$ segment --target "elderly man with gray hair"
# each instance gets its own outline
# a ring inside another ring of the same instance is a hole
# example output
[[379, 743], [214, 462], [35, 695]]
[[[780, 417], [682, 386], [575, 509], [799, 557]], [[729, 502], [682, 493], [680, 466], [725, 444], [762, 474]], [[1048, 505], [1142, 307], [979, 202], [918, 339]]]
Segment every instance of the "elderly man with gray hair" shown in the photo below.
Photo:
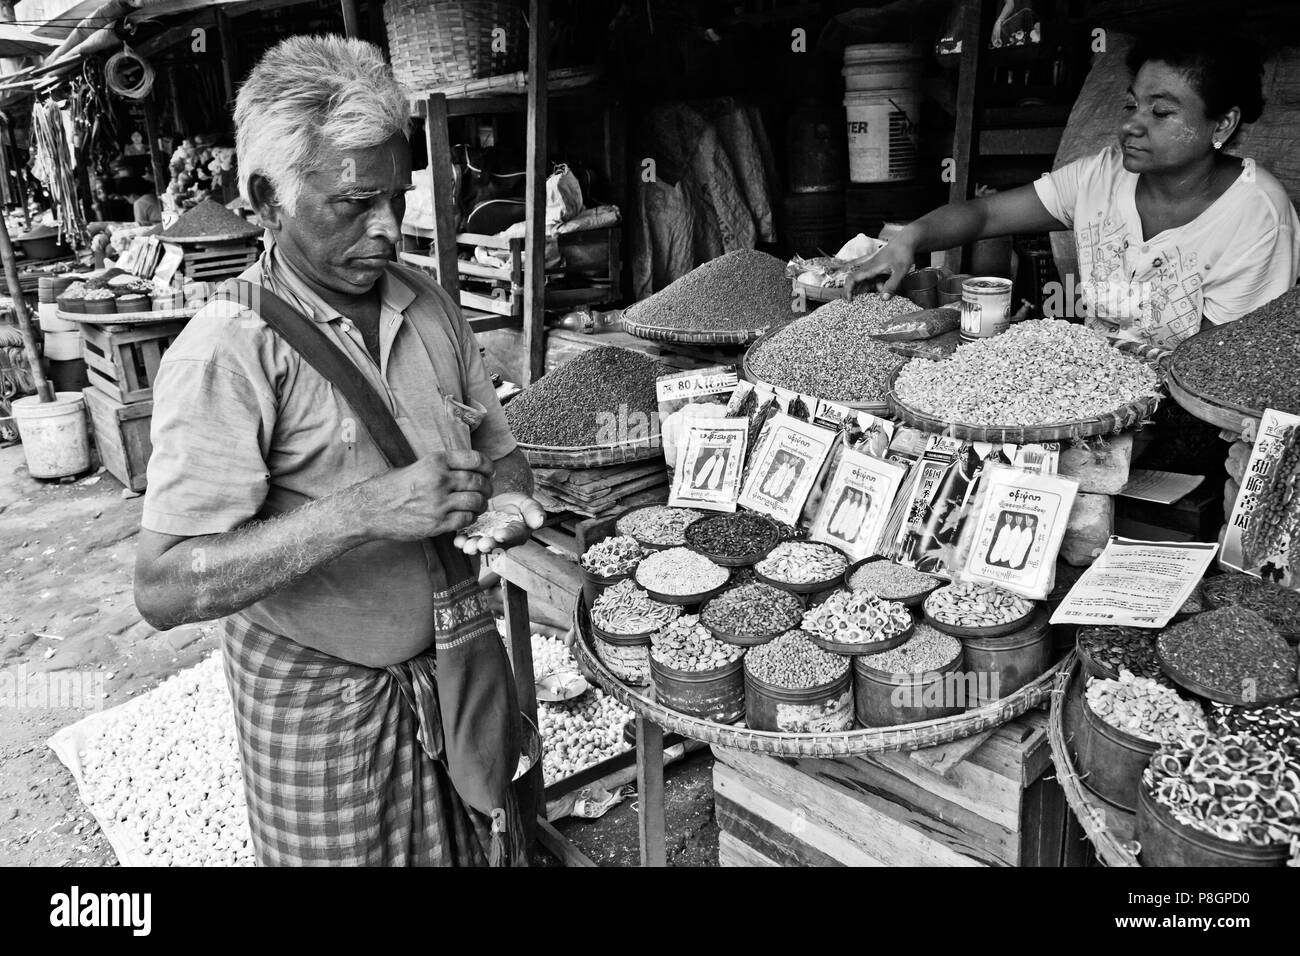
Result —
[[[477, 583], [476, 556], [517, 543], [545, 517], [532, 495], [532, 473], [513, 439], [471, 333], [456, 304], [429, 277], [393, 262], [411, 176], [407, 100], [375, 46], [337, 37], [295, 37], [268, 51], [240, 89], [235, 114], [240, 187], [266, 227], [267, 249], [259, 261], [193, 318], [164, 356], [155, 387], [151, 458], [136, 569], [136, 604], [158, 628], [221, 617], [226, 673], [233, 699], [254, 848], [260, 864], [467, 865], [522, 862], [521, 813], [512, 791], [523, 735], [507, 659]], [[487, 510], [515, 515], [502, 530], [460, 533]]]

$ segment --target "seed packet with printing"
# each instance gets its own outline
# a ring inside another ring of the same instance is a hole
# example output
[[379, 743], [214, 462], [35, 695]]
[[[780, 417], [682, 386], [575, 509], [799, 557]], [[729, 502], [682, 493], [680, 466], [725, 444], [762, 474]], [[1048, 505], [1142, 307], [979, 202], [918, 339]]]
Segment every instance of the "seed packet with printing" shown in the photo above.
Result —
[[1067, 477], [1034, 473], [992, 463], [983, 470], [971, 518], [963, 529], [958, 550], [961, 563], [960, 580], [991, 584], [1035, 600], [1044, 600], [1054, 587], [1055, 567], [1078, 488], [1078, 482]]
[[[810, 527], [820, 510], [831, 479], [845, 451], [852, 450], [883, 459], [886, 453], [895, 428], [894, 423], [876, 417], [868, 413], [823, 400], [819, 400], [813, 423], [837, 432], [837, 439], [828, 458], [823, 465], [803, 510], [803, 522]], [[884, 503], [886, 511], [893, 500]]]
[[810, 537], [843, 550], [855, 562], [876, 553], [883, 529], [900, 482], [907, 470], [904, 466], [849, 449], [840, 450], [838, 461], [812, 526]]
[[678, 372], [658, 377], [656, 383], [660, 429], [667, 469], [670, 475], [674, 472], [688, 423], [695, 418], [717, 419], [727, 416], [728, 403], [738, 383], [738, 374], [735, 366], [717, 365], [699, 369]]
[[954, 555], [956, 538], [950, 537], [960, 517], [961, 499], [957, 486], [963, 491], [966, 487], [966, 457], [962, 452], [970, 445], [955, 438], [931, 435], [921, 458], [912, 472], [912, 481], [899, 498], [906, 503], [896, 530], [891, 555], [898, 562], [930, 573], [945, 574], [955, 565]]
[[693, 419], [687, 422], [684, 440], [681, 444], [672, 482], [669, 504], [674, 507], [687, 507], [726, 512], [735, 512], [741, 481], [749, 423], [745, 418], [720, 418], [716, 419]]
[[779, 414], [772, 417], [764, 427], [746, 475], [739, 503], [787, 525], [797, 524], [801, 511], [836, 438], [835, 433], [785, 414]]
[[745, 418], [749, 423], [746, 447], [747, 459], [755, 446], [763, 425], [775, 409], [775, 394], [769, 386], [757, 385], [742, 380], [738, 382], [727, 406], [726, 418]]

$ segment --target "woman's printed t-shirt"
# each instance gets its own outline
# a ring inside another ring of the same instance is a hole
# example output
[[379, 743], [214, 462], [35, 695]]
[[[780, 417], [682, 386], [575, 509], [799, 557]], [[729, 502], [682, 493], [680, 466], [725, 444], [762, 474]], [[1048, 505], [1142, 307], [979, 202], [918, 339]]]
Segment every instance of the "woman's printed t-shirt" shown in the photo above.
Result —
[[1048, 211], [1074, 232], [1078, 255], [1078, 287], [1088, 326], [1107, 332], [1117, 344], [1127, 341], [1169, 350], [1199, 330], [1202, 318], [1216, 324], [1234, 321], [1294, 286], [1300, 264], [1300, 222], [1284, 188], [1273, 175], [1250, 159], [1242, 159], [1242, 173], [1223, 195], [1193, 221], [1144, 240], [1134, 194], [1139, 176], [1124, 169], [1121, 150], [1113, 146], [1048, 173], [1035, 182], [1036, 192]]

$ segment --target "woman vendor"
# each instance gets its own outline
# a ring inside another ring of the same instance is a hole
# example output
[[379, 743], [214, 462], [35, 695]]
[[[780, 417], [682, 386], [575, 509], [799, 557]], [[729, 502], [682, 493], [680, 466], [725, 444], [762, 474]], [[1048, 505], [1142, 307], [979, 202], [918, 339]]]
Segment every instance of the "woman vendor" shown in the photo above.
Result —
[[1242, 123], [1254, 122], [1262, 113], [1262, 60], [1249, 43], [1205, 29], [1178, 29], [1137, 41], [1126, 59], [1132, 75], [1115, 144], [1045, 175], [1032, 185], [942, 207], [912, 223], [851, 275], [850, 287], [884, 277], [882, 292], [893, 293], [920, 253], [960, 246], [984, 237], [1072, 229], [1078, 250], [1078, 280], [1086, 325], [1103, 330], [1117, 347], [1157, 360], [1200, 329], [1238, 319], [1294, 286], [1300, 266], [1300, 222], [1282, 184], [1251, 159], [1231, 156], [1225, 150]]

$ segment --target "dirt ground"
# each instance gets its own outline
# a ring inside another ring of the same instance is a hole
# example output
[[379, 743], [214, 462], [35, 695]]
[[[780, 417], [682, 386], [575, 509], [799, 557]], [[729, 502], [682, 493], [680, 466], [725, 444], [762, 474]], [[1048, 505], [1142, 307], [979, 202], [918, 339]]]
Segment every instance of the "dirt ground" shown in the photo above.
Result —
[[[219, 645], [214, 625], [189, 626], [161, 634], [141, 619], [133, 604], [131, 584], [135, 545], [143, 498], [127, 496], [122, 486], [104, 471], [69, 482], [40, 481], [28, 477], [21, 445], [0, 448], [0, 555], [4, 555], [0, 597], [0, 866], [112, 866], [117, 860], [92, 816], [81, 803], [72, 776], [44, 743], [51, 734], [98, 709], [108, 709], [150, 688], [177, 671], [193, 665]], [[712, 811], [711, 760], [706, 749], [667, 769], [669, 863], [681, 866], [714, 866], [717, 860], [717, 833]], [[636, 803], [634, 796], [597, 821], [564, 820], [558, 827], [586, 854], [601, 865], [636, 865], [638, 858]], [[538, 864], [555, 864], [539, 853]]]

